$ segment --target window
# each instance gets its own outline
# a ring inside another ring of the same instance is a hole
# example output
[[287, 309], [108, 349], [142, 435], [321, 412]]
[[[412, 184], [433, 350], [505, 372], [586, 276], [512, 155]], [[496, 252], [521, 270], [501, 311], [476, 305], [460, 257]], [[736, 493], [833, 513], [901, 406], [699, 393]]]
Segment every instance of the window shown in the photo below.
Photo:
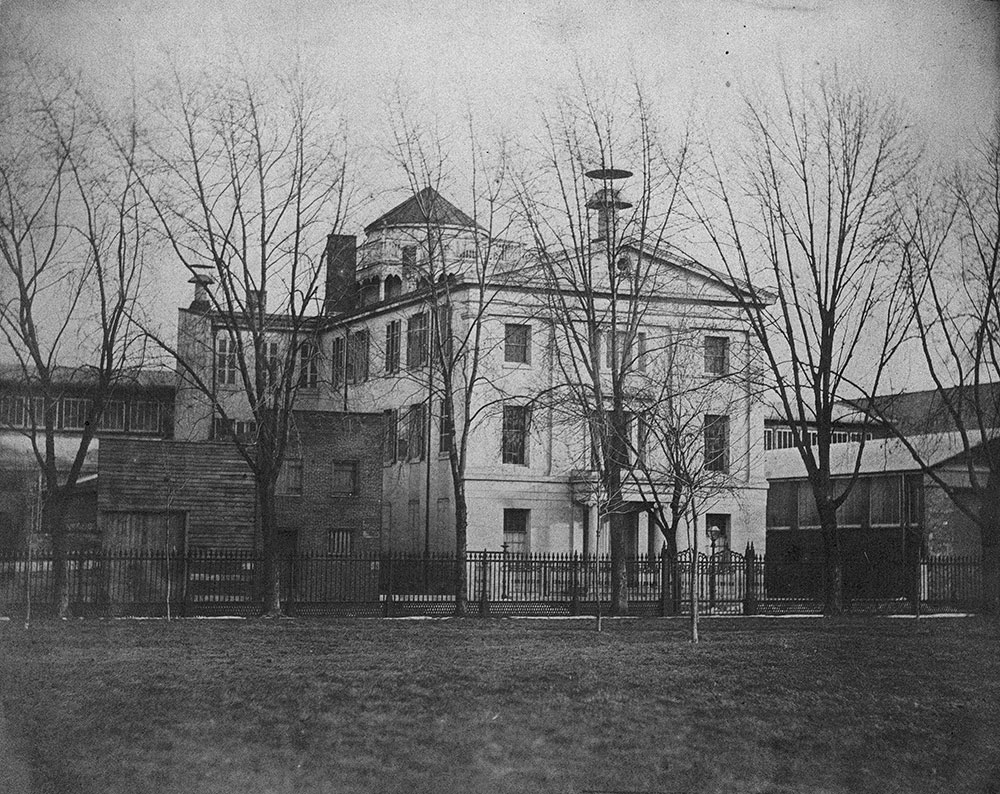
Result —
[[784, 482], [772, 481], [769, 485], [767, 493], [766, 512], [766, 528], [788, 529], [796, 527], [798, 522], [797, 518], [798, 494], [797, 484], [793, 482]]
[[327, 539], [327, 554], [334, 556], [348, 556], [352, 553], [353, 547], [353, 532], [349, 529], [329, 529]]
[[451, 311], [448, 305], [438, 307], [437, 314], [437, 318], [436, 337], [441, 355], [446, 362], [451, 360], [453, 349], [453, 341], [451, 319]]
[[394, 409], [388, 409], [383, 411], [383, 464], [391, 464], [397, 461], [396, 454], [398, 427], [398, 412]]
[[276, 490], [278, 494], [297, 496], [302, 494], [303, 478], [303, 461], [300, 459], [285, 459], [282, 465], [277, 484]]
[[795, 441], [792, 429], [782, 428], [776, 428], [772, 432], [773, 436], [772, 442], [773, 446], [768, 447], [766, 433], [765, 436], [765, 449], [785, 449], [795, 447]]
[[265, 358], [265, 382], [268, 389], [275, 389], [281, 377], [282, 363], [279, 353], [279, 346], [277, 342], [265, 342], [263, 346], [263, 351]]
[[530, 516], [530, 510], [524, 509], [506, 508], [503, 513], [503, 522], [504, 548], [509, 553], [525, 553], [529, 551], [528, 535]]
[[426, 448], [426, 407], [423, 403], [411, 405], [407, 413], [406, 422], [406, 428], [407, 446], [405, 455], [401, 454], [401, 458], [413, 461], [420, 461], [424, 459]]
[[531, 329], [529, 325], [519, 324], [505, 324], [505, 362], [530, 364], [530, 353]]
[[818, 509], [813, 491], [808, 482], [800, 482], [798, 485], [797, 500], [798, 508], [798, 528], [814, 528], [820, 526], [820, 521]]
[[414, 245], [403, 245], [401, 248], [401, 257], [403, 268], [413, 268], [416, 264], [416, 259], [417, 247]]
[[901, 495], [900, 480], [899, 475], [874, 478], [871, 480], [870, 509], [871, 524], [874, 526], [897, 525], [901, 523]]
[[64, 398], [62, 401], [62, 428], [68, 430], [83, 430], [88, 424], [88, 416], [91, 410], [92, 404], [91, 400], [83, 398]]
[[629, 372], [634, 370], [645, 371], [646, 363], [646, 332], [636, 332], [634, 340], [635, 344], [635, 352], [632, 351], [632, 347], [628, 342], [628, 335], [626, 331], [620, 330], [616, 332], [609, 331], [605, 334], [603, 364], [610, 369], [613, 365], [612, 355], [616, 356], [618, 368], [624, 372]]
[[367, 330], [362, 330], [351, 334], [349, 338], [349, 350], [347, 362], [346, 375], [348, 383], [359, 383], [368, 379], [369, 373], [369, 335]]
[[616, 357], [620, 362], [622, 353], [621, 346], [625, 335], [621, 332], [616, 333], [609, 330], [605, 335], [604, 354], [604, 365], [610, 369], [613, 365], [613, 358]]
[[[863, 526], [868, 524], [869, 504], [869, 480], [858, 478], [847, 497], [837, 510], [838, 525], [847, 526]], [[838, 497], [843, 493], [843, 489], [850, 483], [849, 479], [836, 482], [836, 493]]]
[[729, 341], [728, 337], [705, 336], [705, 373], [712, 375], [727, 375], [729, 371]]
[[407, 368], [418, 368], [424, 366], [427, 361], [427, 314], [422, 312], [412, 316], [408, 319], [407, 336]]
[[441, 400], [440, 405], [439, 451], [442, 453], [449, 453], [454, 435], [454, 424], [449, 407], [450, 403], [446, 400]]
[[706, 471], [728, 473], [730, 464], [729, 457], [729, 416], [705, 415], [704, 429], [704, 467]]
[[332, 465], [332, 482], [331, 495], [344, 497], [356, 495], [358, 483], [358, 461], [350, 460], [348, 461], [334, 461]]
[[256, 431], [255, 423], [251, 420], [233, 420], [215, 416], [213, 432], [213, 436], [215, 440], [230, 440], [235, 439], [242, 442], [252, 441], [255, 435]]
[[602, 467], [602, 419], [596, 412], [590, 414], [587, 419], [587, 429], [586, 446], [589, 451], [589, 466], [591, 471], [599, 471]]
[[215, 376], [217, 385], [232, 385], [236, 383], [237, 365], [237, 358], [235, 342], [227, 335], [220, 335], [216, 342], [216, 353]]
[[131, 432], [149, 432], [156, 433], [160, 432], [162, 405], [157, 401], [134, 401], [131, 406], [129, 426]]
[[299, 355], [299, 365], [298, 384], [300, 388], [312, 389], [317, 387], [319, 378], [319, 370], [318, 351], [316, 345], [311, 342], [304, 342], [300, 348]]
[[30, 399], [30, 415], [26, 417], [32, 426], [36, 425], [40, 427], [44, 426], [47, 418], [51, 419], [53, 426], [57, 426], [58, 404], [57, 400], [51, 401], [46, 411], [46, 401], [44, 397], [34, 397]]
[[648, 443], [651, 430], [650, 425], [650, 417], [646, 413], [641, 413], [635, 416], [636, 438], [636, 449], [637, 465], [645, 466], [648, 452]]
[[705, 518], [707, 546], [710, 554], [713, 550], [712, 537], [715, 534], [714, 551], [717, 555], [730, 550], [730, 528], [731, 518], [729, 514], [714, 514], [708, 513]]
[[502, 430], [502, 463], [508, 464], [527, 465], [528, 435], [530, 420], [530, 407], [506, 405], [503, 407]]
[[333, 387], [338, 387], [344, 384], [345, 352], [345, 339], [342, 337], [335, 337], [332, 342], [332, 364], [331, 379]]
[[400, 368], [400, 321], [396, 320], [389, 323], [386, 326], [385, 361], [385, 373], [390, 374], [398, 372]]
[[105, 404], [100, 421], [100, 427], [105, 430], [114, 431], [124, 431], [126, 428], [126, 403], [122, 400], [110, 400]]
[[22, 428], [30, 425], [30, 420], [27, 409], [27, 402], [24, 397], [16, 396], [4, 396], [0, 398], [0, 426], [16, 428]]

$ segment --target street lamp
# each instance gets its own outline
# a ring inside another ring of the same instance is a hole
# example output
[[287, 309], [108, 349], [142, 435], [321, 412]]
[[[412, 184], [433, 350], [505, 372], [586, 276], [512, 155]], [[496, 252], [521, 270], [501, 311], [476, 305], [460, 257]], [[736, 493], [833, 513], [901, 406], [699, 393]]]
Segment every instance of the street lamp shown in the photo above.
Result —
[[716, 567], [716, 544], [723, 534], [721, 529], [715, 525], [711, 525], [707, 527], [707, 531], [711, 544], [710, 572], [709, 589], [709, 604], [710, 610], [714, 610], [716, 583], [715, 579]]

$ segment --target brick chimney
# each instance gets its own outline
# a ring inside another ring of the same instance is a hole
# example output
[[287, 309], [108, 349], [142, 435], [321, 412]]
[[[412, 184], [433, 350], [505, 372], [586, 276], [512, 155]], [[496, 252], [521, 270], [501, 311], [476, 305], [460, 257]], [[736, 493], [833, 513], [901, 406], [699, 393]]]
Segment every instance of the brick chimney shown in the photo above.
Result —
[[246, 304], [248, 314], [266, 313], [266, 291], [248, 288]]
[[347, 312], [354, 308], [356, 300], [356, 278], [357, 256], [356, 235], [329, 234], [327, 242], [326, 253], [326, 287], [324, 305], [324, 312], [329, 315]]

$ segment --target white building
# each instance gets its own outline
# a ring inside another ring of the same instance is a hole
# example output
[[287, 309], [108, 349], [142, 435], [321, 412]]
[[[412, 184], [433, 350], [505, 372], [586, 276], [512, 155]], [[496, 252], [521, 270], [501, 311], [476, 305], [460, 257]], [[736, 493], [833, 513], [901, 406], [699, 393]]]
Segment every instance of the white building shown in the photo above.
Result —
[[[559, 385], [554, 317], [526, 250], [516, 244], [490, 239], [472, 219], [428, 187], [367, 226], [365, 241], [356, 248], [352, 236], [332, 235], [327, 248], [327, 306], [318, 323], [316, 370], [299, 396], [303, 408], [383, 413], [386, 431], [383, 452], [383, 547], [412, 552], [454, 549], [454, 491], [445, 436], [451, 425], [441, 414], [441, 369], [434, 342], [438, 329], [450, 326], [452, 343], [471, 350], [474, 332], [480, 334], [466, 473], [469, 549], [589, 553], [606, 550], [606, 533], [600, 533], [585, 419], [538, 399]], [[654, 293], [647, 295], [638, 341], [636, 385], [673, 388], [663, 361], [683, 328], [685, 338], [698, 340], [688, 351], [684, 391], [698, 385], [697, 434], [714, 448], [712, 465], [728, 486], [707, 491], [698, 507], [699, 546], [707, 547], [706, 524], [722, 529], [722, 542], [739, 551], [751, 540], [763, 550], [766, 485], [758, 459], [763, 443], [763, 415], [751, 392], [748, 372], [753, 358], [749, 335], [734, 300], [716, 275], [694, 262], [635, 245], [624, 256], [651, 258], [662, 276]], [[639, 554], [660, 552], [664, 539], [648, 518], [650, 482], [634, 478], [623, 489], [629, 510], [630, 548]], [[180, 389], [177, 421], [210, 433], [205, 400], [186, 405]], [[189, 338], [212, 334], [195, 310], [181, 310], [181, 325]], [[459, 392], [468, 381], [462, 361], [452, 380]], [[681, 550], [691, 544], [687, 521], [676, 539]], [[216, 379], [226, 362], [215, 347]], [[641, 421], [636, 421], [634, 441], [641, 446]], [[179, 427], [177, 437], [192, 436]]]

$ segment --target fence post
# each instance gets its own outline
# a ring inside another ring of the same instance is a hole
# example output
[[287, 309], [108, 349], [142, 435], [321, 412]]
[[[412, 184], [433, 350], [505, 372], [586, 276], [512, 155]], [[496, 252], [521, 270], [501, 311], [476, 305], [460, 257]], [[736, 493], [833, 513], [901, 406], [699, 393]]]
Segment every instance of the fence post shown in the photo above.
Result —
[[580, 560], [578, 551], [573, 551], [571, 559], [571, 615], [576, 616], [580, 614], [580, 594], [579, 571]]
[[480, 573], [481, 581], [479, 611], [480, 617], [489, 617], [489, 610], [488, 569], [488, 554], [485, 548], [482, 552]]
[[386, 554], [385, 561], [386, 570], [385, 583], [385, 598], [383, 602], [383, 617], [388, 618], [392, 616], [393, 586], [393, 556], [391, 550]]
[[746, 547], [744, 563], [744, 588], [743, 611], [744, 615], [754, 615], [758, 614], [758, 605], [756, 587], [756, 562], [757, 558], [754, 546], [751, 541]]
[[667, 616], [674, 614], [673, 605], [671, 576], [667, 549], [664, 547], [661, 551], [659, 563], [660, 573], [660, 616]]

